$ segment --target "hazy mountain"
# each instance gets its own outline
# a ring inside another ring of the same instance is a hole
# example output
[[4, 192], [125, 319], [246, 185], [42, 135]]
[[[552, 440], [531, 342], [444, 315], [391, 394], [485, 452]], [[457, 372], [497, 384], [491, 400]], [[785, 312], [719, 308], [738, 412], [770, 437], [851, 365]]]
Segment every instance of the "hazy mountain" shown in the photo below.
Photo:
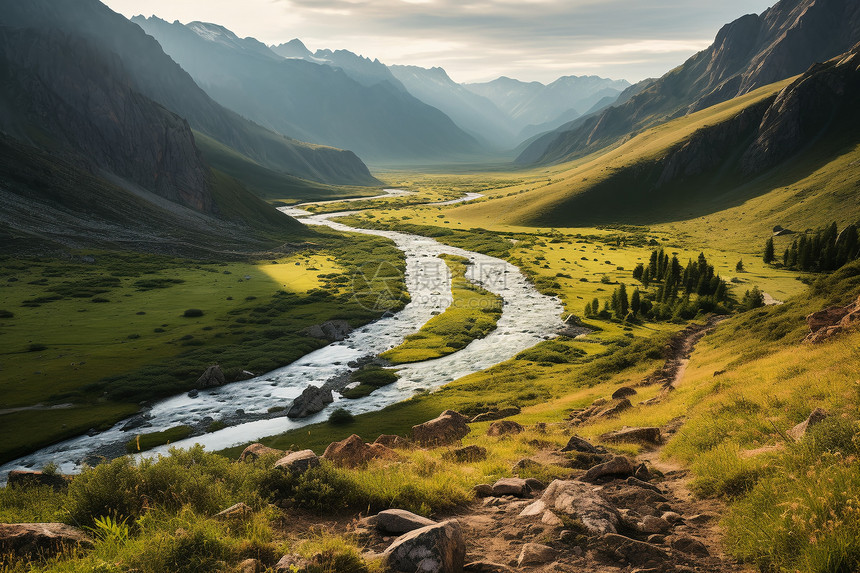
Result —
[[782, 0], [759, 16], [755, 14], [744, 16], [725, 26], [719, 31], [713, 44], [655, 82], [651, 86], [622, 105], [615, 106], [568, 131], [561, 133], [542, 150], [526, 149], [519, 161], [552, 162], [583, 155], [616, 141], [628, 133], [744, 94], [758, 87], [801, 73], [814, 63], [827, 60], [849, 49], [860, 40], [860, 4], [854, 0]]
[[270, 46], [270, 49], [277, 54], [285, 58], [290, 58], [309, 59], [313, 57], [313, 53], [297, 38], [289, 42], [274, 46]]
[[555, 123], [554, 127], [571, 120], [573, 115], [582, 115], [604, 98], [619, 94], [630, 85], [628, 81], [607, 79], [594, 76], [564, 76], [547, 85], [537, 82], [526, 82], [504, 77], [486, 83], [465, 84], [469, 90], [494, 102], [500, 109], [511, 117], [518, 131], [531, 125], [550, 124]]
[[193, 128], [208, 135], [268, 168], [289, 173], [296, 176], [328, 183], [353, 184], [377, 184], [365, 166], [353, 153], [333, 149], [310, 146], [264, 129], [217, 104], [197, 86], [189, 75], [164, 53], [160, 45], [138, 27], [96, 0], [68, 0], [61, 2], [46, 0], [30, 0], [23, 2], [0, 0], [3, 22], [6, 26], [40, 29], [57, 29], [86, 38], [100, 49], [114, 53], [120, 60], [135, 90], [186, 119]]
[[442, 68], [427, 69], [415, 66], [405, 66], [393, 65], [388, 67], [391, 72], [406, 88], [416, 98], [439, 109], [448, 115], [457, 125], [483, 140], [493, 147], [499, 149], [507, 149], [518, 143], [518, 131], [511, 123], [509, 116], [499, 110], [493, 102], [474, 93], [452, 80]]
[[[298, 59], [279, 58], [272, 50], [260, 55], [257, 41], [239, 39], [225, 28], [209, 24], [193, 23], [186, 26], [153, 18], [135, 17], [134, 21], [158, 40], [167, 52], [181, 64], [216, 101], [271, 129], [317, 143], [351, 149], [365, 158], [377, 160], [420, 160], [448, 158], [477, 151], [477, 142], [459, 128], [443, 113], [406, 93], [401, 86], [387, 82], [357, 81], [342, 69]], [[388, 74], [379, 64], [340, 52], [317, 52], [352, 69], [350, 73], [369, 75], [372, 68], [381, 76]]]

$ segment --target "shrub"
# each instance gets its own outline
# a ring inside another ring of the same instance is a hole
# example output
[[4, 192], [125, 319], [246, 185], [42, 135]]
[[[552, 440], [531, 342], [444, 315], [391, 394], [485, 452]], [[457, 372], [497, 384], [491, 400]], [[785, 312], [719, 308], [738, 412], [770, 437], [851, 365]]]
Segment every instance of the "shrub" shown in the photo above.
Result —
[[195, 317], [200, 317], [204, 315], [203, 311], [199, 309], [191, 308], [192, 309], [187, 309], [183, 314], [184, 317], [190, 318]]
[[43, 344], [37, 343], [33, 343], [28, 346], [28, 351], [31, 352], [42, 351], [47, 349], [47, 346]]
[[338, 408], [331, 412], [329, 417], [328, 422], [333, 425], [345, 425], [354, 422], [355, 418], [350, 412], [343, 408]]
[[6, 310], [0, 310], [0, 318], [8, 319], [9, 318], [13, 318], [15, 314], [10, 311]]

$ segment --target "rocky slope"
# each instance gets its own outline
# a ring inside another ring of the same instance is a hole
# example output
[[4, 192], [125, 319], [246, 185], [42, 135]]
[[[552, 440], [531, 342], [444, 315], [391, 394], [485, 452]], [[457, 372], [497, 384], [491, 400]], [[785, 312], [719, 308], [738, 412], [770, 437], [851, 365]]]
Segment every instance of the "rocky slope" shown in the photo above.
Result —
[[860, 40], [860, 5], [850, 0], [782, 0], [759, 16], [754, 14], [745, 16], [723, 27], [710, 47], [694, 56], [682, 65], [666, 74], [647, 89], [624, 104], [609, 109], [598, 116], [556, 136], [553, 141], [538, 153], [527, 149], [521, 157], [520, 161], [555, 162], [592, 152], [616, 141], [633, 131], [728, 100], [757, 88], [801, 73], [814, 63], [828, 60], [849, 49]]
[[165, 54], [158, 42], [120, 15], [112, 11], [97, 0], [75, 0], [59, 3], [43, 0], [20, 2], [4, 0], [0, 4], [3, 24], [10, 27], [43, 30], [59, 29], [68, 34], [85, 38], [99, 49], [116, 55], [136, 91], [186, 119], [193, 129], [200, 131], [266, 167], [310, 180], [336, 184], [377, 184], [365, 165], [351, 152], [307, 145], [260, 127], [218, 104], [199, 88], [185, 71]]

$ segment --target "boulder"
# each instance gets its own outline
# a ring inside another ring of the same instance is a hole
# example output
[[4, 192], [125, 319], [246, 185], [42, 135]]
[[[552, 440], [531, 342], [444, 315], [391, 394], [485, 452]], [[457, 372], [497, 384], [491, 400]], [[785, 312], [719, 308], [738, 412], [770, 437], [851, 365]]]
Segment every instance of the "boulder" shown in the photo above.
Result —
[[855, 301], [845, 307], [832, 307], [810, 314], [806, 318], [811, 333], [806, 337], [805, 342], [816, 343], [822, 342], [848, 329], [860, 325], [860, 297]]
[[305, 572], [313, 564], [309, 561], [299, 556], [289, 554], [283, 556], [278, 562], [274, 568], [277, 573], [298, 573]]
[[376, 528], [383, 532], [390, 534], [400, 535], [420, 528], [438, 524], [429, 519], [401, 509], [391, 509], [380, 512], [376, 517], [375, 524]]
[[464, 573], [513, 573], [513, 569], [503, 564], [496, 563], [489, 561], [477, 561], [464, 565]]
[[667, 552], [652, 544], [631, 539], [621, 535], [610, 533], [602, 537], [598, 546], [600, 551], [616, 561], [635, 566], [658, 567], [670, 559]]
[[671, 541], [671, 547], [677, 551], [691, 555], [701, 557], [705, 557], [709, 556], [709, 552], [706, 546], [700, 541], [688, 536], [681, 536]]
[[546, 489], [546, 485], [538, 479], [534, 478], [526, 478], [525, 481], [531, 492], [542, 491]]
[[259, 560], [253, 558], [249, 558], [244, 560], [237, 565], [236, 572], [239, 573], [258, 573], [263, 572], [264, 568]]
[[275, 463], [275, 467], [280, 468], [285, 471], [293, 473], [303, 473], [313, 468], [320, 466], [320, 461], [318, 456], [311, 450], [301, 450], [303, 451], [289, 453]]
[[670, 530], [672, 526], [668, 521], [659, 517], [649, 515], [644, 517], [641, 523], [637, 524], [637, 528], [641, 533], [648, 534], [663, 534]]
[[474, 423], [498, 420], [515, 415], [519, 414], [521, 411], [519, 407], [513, 406], [514, 407], [509, 407], [482, 413], [475, 416], [470, 420], [470, 423]]
[[570, 439], [565, 447], [560, 452], [569, 452], [574, 451], [584, 453], [599, 453], [600, 450], [585, 439], [575, 435], [570, 438]]
[[629, 442], [659, 445], [662, 441], [662, 437], [660, 429], [656, 427], [626, 427], [622, 429], [606, 433], [599, 437], [603, 441], [613, 443], [620, 443]]
[[534, 543], [526, 543], [523, 547], [520, 553], [517, 561], [518, 567], [530, 565], [538, 565], [548, 563], [552, 561], [557, 557], [558, 553], [554, 548], [546, 545]]
[[518, 497], [527, 497], [531, 491], [525, 479], [515, 478], [500, 478], [492, 487], [492, 492], [494, 496], [512, 495]]
[[489, 484], [476, 484], [473, 488], [476, 497], [488, 497], [493, 495], [493, 486]]
[[486, 448], [475, 445], [471, 445], [454, 449], [443, 454], [443, 459], [459, 463], [481, 461], [487, 458], [488, 452]]
[[341, 467], [357, 467], [365, 464], [372, 459], [383, 458], [391, 458], [396, 457], [396, 454], [388, 448], [380, 444], [367, 444], [358, 436], [354, 434], [349, 437], [341, 441], [331, 443], [326, 449], [322, 457]]
[[792, 437], [796, 441], [801, 440], [804, 436], [809, 428], [814, 426], [827, 418], [828, 414], [826, 411], [819, 407], [812, 411], [806, 420], [798, 424], [788, 431], [788, 435]]
[[326, 406], [334, 401], [331, 389], [327, 389], [309, 385], [294, 401], [286, 416], [292, 418], [305, 418], [324, 409]]
[[213, 519], [225, 521], [241, 521], [246, 519], [253, 514], [253, 509], [244, 503], [240, 502], [218, 513], [214, 517]]
[[501, 436], [511, 434], [518, 434], [524, 431], [524, 427], [520, 424], [514, 421], [508, 420], [500, 420], [492, 423], [489, 427], [487, 433], [488, 436]]
[[263, 456], [276, 454], [283, 455], [283, 451], [268, 447], [260, 443], [254, 443], [245, 448], [239, 458], [239, 462], [251, 462], [256, 460]]
[[7, 477], [7, 486], [19, 488], [46, 486], [58, 490], [66, 488], [73, 477], [54, 473], [46, 473], [38, 471], [11, 470]]
[[208, 367], [196, 382], [196, 387], [199, 389], [203, 389], [222, 386], [226, 383], [226, 379], [219, 365], [215, 364]]
[[344, 340], [353, 330], [346, 320], [336, 320], [327, 321], [318, 325], [313, 325], [303, 330], [302, 333], [308, 336], [333, 342]]
[[454, 519], [414, 530], [396, 539], [384, 553], [385, 565], [392, 571], [407, 573], [460, 573], [464, 568], [466, 549], [465, 542], [460, 524]]
[[633, 476], [627, 477], [626, 483], [629, 485], [635, 486], [643, 489], [647, 489], [658, 493], [662, 493], [660, 489], [656, 486]]
[[471, 430], [468, 425], [468, 419], [457, 412], [450, 410], [446, 410], [436, 418], [427, 422], [412, 427], [412, 439], [423, 447], [432, 447], [452, 444], [458, 441], [468, 434]]
[[633, 474], [635, 468], [629, 459], [623, 456], [615, 456], [612, 460], [595, 466], [588, 470], [581, 478], [584, 482], [593, 482], [605, 476], [622, 476], [627, 477]]
[[26, 558], [51, 556], [60, 552], [77, 547], [92, 547], [92, 541], [81, 529], [60, 523], [27, 523], [5, 524], [0, 523], [0, 555], [13, 555]]
[[616, 400], [624, 398], [628, 398], [637, 394], [637, 392], [634, 388], [624, 386], [617, 389], [612, 395], [612, 399]]
[[410, 442], [406, 438], [396, 435], [390, 435], [382, 434], [372, 443], [381, 445], [392, 449], [397, 448], [404, 449], [410, 447]]
[[591, 485], [576, 481], [568, 480], [555, 480], [547, 488], [540, 499], [527, 507], [520, 513], [520, 517], [541, 516], [547, 510], [579, 520], [591, 535], [598, 535], [608, 533], [616, 533], [622, 522], [621, 515], [617, 508], [602, 498]]

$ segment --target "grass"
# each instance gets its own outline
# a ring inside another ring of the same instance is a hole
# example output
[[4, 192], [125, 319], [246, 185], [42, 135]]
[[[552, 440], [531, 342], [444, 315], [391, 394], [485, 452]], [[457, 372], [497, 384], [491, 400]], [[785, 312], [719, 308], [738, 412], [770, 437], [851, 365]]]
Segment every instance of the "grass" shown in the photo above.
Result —
[[126, 451], [130, 453], [145, 451], [156, 447], [187, 438], [192, 433], [192, 427], [181, 425], [163, 431], [140, 434], [126, 443]]
[[501, 316], [502, 298], [467, 279], [468, 259], [449, 255], [440, 255], [446, 264], [451, 274], [451, 303], [447, 309], [424, 324], [417, 333], [407, 336], [404, 343], [383, 353], [381, 357], [396, 364], [417, 362], [445, 356], [465, 347], [473, 340], [483, 338], [495, 329], [496, 323]]
[[[262, 374], [292, 361], [325, 343], [301, 334], [303, 328], [335, 318], [349, 320], [355, 327], [379, 316], [381, 311], [405, 305], [401, 252], [385, 239], [320, 233], [315, 244], [287, 253], [273, 253], [265, 259], [245, 262], [214, 262], [129, 253], [92, 252], [96, 263], [85, 263], [77, 256], [69, 260], [0, 257], [0, 293], [12, 316], [0, 319], [0, 410], [71, 402], [73, 409], [55, 410], [47, 417], [40, 408], [0, 414], [0, 463], [44, 445], [108, 425], [136, 411], [138, 402], [189, 390], [206, 367], [219, 362], [229, 379], [243, 369]], [[384, 297], [387, 308], [374, 310], [372, 305]], [[203, 315], [185, 317], [186, 310], [198, 309]], [[97, 296], [110, 301], [99, 305], [91, 302]]]

